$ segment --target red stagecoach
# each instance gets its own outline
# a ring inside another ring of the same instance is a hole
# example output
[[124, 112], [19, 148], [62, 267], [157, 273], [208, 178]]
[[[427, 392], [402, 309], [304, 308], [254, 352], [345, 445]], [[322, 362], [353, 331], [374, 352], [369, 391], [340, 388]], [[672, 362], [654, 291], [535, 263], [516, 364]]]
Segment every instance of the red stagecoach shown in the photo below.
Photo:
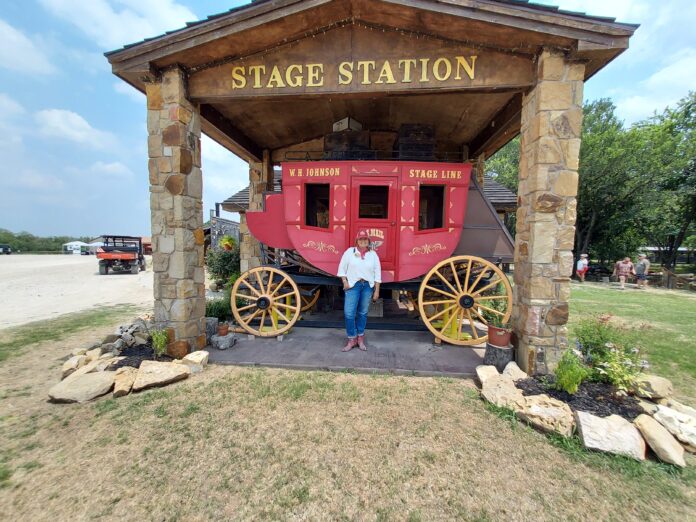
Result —
[[399, 290], [399, 295], [418, 308], [423, 323], [439, 340], [458, 345], [480, 344], [486, 340], [486, 324], [495, 317], [507, 322], [511, 309], [511, 289], [508, 279], [496, 263], [511, 262], [512, 239], [471, 177], [471, 163], [457, 163], [395, 161], [300, 161], [282, 163], [282, 192], [264, 194], [264, 211], [245, 213], [250, 233], [263, 245], [264, 264], [241, 275], [232, 289], [232, 312], [239, 325], [249, 333], [264, 337], [280, 335], [289, 330], [301, 315], [318, 301], [321, 288], [342, 286], [336, 274], [343, 252], [351, 246], [358, 230], [366, 230], [381, 260], [383, 290]]

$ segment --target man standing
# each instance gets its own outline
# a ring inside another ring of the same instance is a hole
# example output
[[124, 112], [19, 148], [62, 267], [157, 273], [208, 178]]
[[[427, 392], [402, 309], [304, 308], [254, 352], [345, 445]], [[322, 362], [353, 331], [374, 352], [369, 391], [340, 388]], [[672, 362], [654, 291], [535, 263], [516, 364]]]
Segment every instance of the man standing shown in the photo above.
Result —
[[576, 272], [581, 283], [584, 283], [585, 277], [589, 268], [588, 255], [586, 254], [581, 254], [579, 259], [576, 265]]
[[648, 282], [648, 278], [650, 263], [645, 254], [639, 254], [637, 262], [635, 266], [635, 271], [637, 280], [637, 284], [639, 289], [643, 289], [647, 288]]

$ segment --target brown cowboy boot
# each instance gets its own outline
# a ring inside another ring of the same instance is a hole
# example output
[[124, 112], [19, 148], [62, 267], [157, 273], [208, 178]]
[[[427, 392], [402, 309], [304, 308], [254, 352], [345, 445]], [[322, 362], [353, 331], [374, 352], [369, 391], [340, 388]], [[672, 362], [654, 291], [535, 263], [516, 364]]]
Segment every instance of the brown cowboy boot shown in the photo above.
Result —
[[364, 334], [362, 335], [358, 335], [357, 340], [357, 345], [361, 351], [367, 351], [367, 347], [364, 342]]
[[357, 346], [357, 340], [354, 338], [348, 338], [346, 344], [342, 349], [343, 352], [347, 352], [351, 350], [353, 347]]

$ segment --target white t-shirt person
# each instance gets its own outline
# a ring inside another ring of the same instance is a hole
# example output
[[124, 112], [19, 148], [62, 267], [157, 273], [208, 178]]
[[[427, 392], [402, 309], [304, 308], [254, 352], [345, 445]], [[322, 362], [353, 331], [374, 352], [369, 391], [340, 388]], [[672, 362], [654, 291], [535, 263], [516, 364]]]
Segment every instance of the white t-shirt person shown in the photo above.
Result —
[[374, 287], [375, 282], [381, 283], [381, 266], [379, 258], [376, 252], [372, 250], [368, 250], [365, 254], [363, 259], [360, 253], [356, 247], [350, 247], [344, 253], [340, 262], [337, 275], [340, 277], [346, 277], [351, 288], [362, 278], [369, 283], [370, 287]]

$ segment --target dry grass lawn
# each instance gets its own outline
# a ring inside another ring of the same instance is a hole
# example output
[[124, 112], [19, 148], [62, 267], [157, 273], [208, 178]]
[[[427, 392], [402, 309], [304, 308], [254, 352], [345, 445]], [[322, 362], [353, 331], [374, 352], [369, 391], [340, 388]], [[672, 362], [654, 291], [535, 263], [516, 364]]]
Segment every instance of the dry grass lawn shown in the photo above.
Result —
[[625, 459], [585, 453], [571, 443], [563, 445], [484, 407], [471, 381], [216, 367], [173, 386], [115, 400], [107, 398], [85, 405], [56, 405], [46, 402], [48, 388], [56, 381], [61, 360], [70, 350], [114, 329], [106, 326], [36, 346], [0, 364], [0, 520], [220, 520], [243, 519], [364, 520], [693, 520], [696, 516], [694, 467], [681, 473], [660, 464], [637, 465]]

